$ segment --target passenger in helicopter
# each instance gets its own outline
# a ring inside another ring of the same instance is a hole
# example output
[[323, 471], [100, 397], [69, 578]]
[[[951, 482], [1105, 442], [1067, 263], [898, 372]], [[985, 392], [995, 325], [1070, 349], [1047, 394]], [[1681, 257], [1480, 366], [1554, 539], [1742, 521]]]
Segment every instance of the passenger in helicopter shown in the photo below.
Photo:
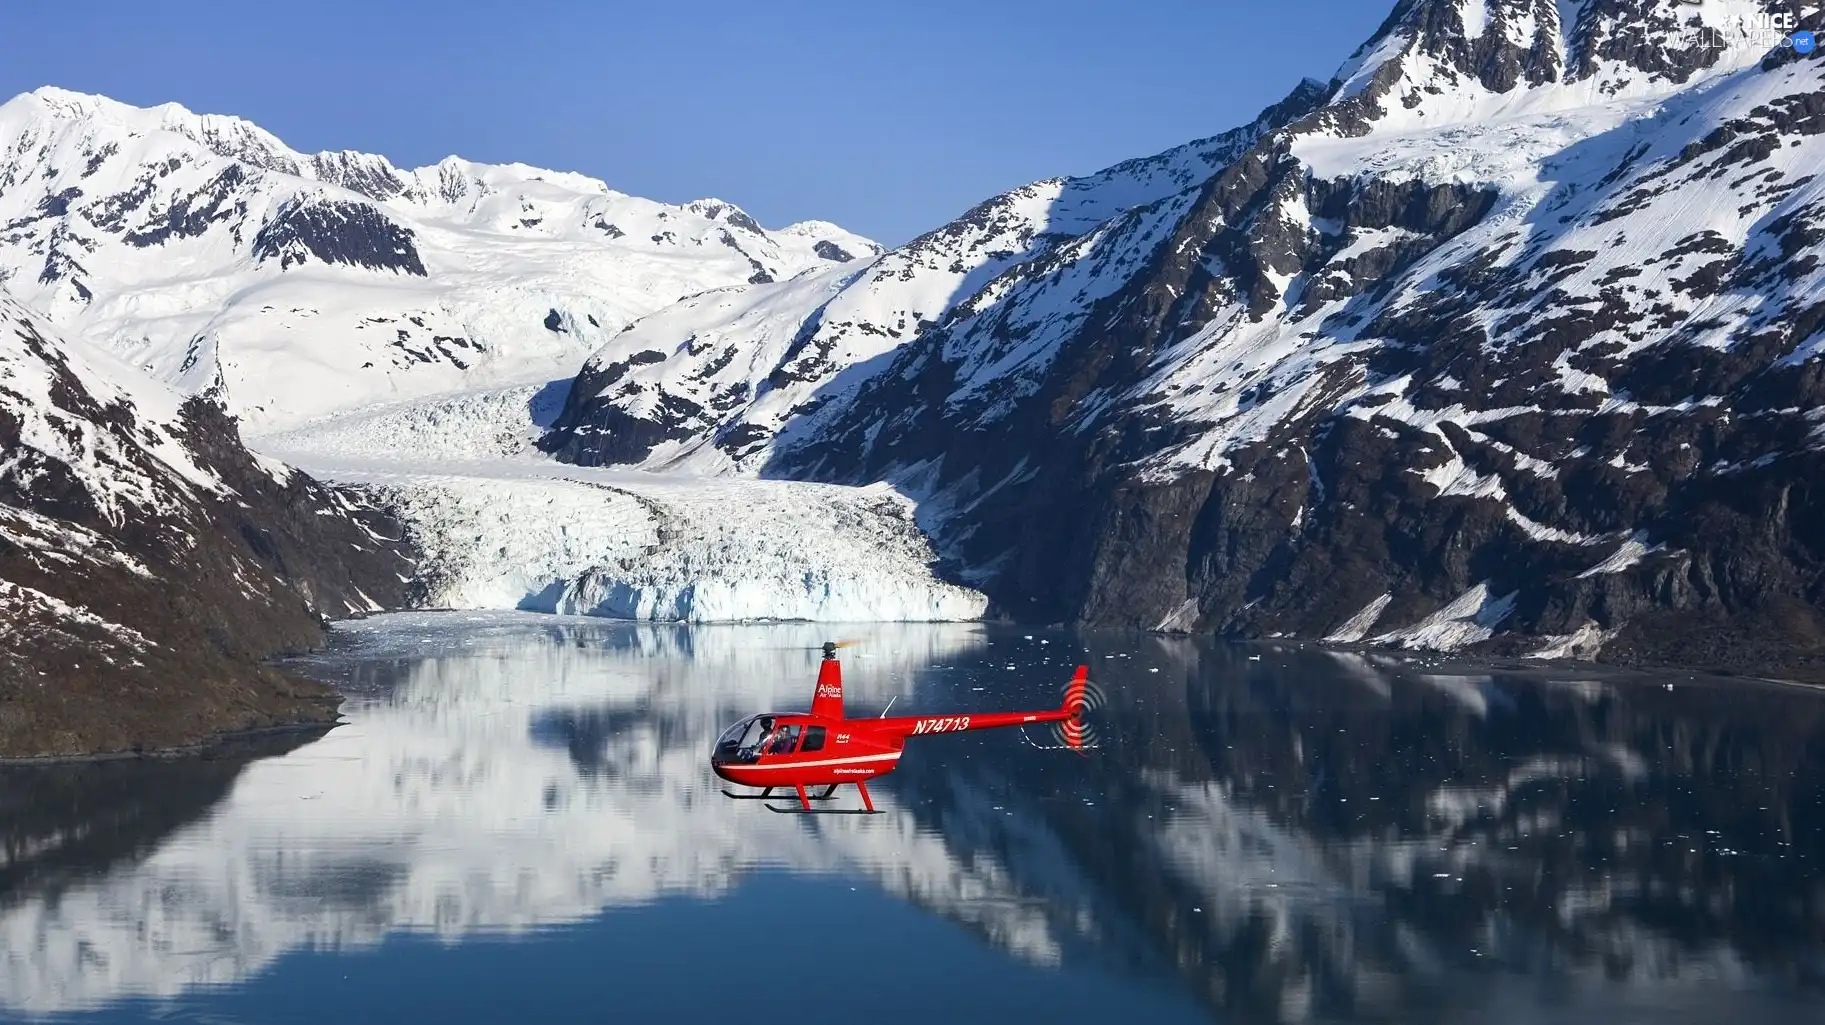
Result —
[[779, 726], [773, 733], [762, 750], [763, 754], [779, 755], [791, 753], [796, 745], [800, 731], [800, 726], [796, 724]]

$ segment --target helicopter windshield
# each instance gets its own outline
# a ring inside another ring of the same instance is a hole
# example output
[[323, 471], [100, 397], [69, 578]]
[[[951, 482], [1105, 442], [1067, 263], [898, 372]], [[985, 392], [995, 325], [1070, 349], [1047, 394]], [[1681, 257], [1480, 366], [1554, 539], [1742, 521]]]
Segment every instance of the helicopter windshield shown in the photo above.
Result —
[[722, 762], [751, 763], [758, 759], [763, 741], [767, 740], [773, 733], [774, 720], [771, 716], [755, 715], [741, 720], [730, 727], [719, 737], [715, 751], [715, 761]]

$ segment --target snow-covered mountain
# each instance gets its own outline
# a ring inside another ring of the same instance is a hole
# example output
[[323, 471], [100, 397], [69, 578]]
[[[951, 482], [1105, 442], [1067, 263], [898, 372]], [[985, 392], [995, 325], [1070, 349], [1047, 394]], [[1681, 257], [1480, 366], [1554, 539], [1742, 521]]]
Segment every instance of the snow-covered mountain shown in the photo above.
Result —
[[324, 617], [369, 611], [402, 601], [409, 560], [395, 541], [399, 527], [355, 498], [242, 448], [233, 422], [207, 397], [183, 397], [89, 346], [61, 338], [53, 327], [0, 292], [0, 710], [0, 757], [79, 754], [192, 744], [222, 731], [334, 719], [336, 699], [329, 692], [257, 664], [259, 658], [319, 641]]
[[1249, 126], [1084, 177], [1049, 179], [988, 199], [953, 221], [867, 263], [833, 268], [786, 282], [713, 291], [688, 298], [632, 325], [589, 357], [548, 446], [562, 457], [581, 464], [630, 463], [704, 470], [750, 469], [765, 462], [778, 436], [816, 437], [814, 410], [852, 404], [861, 385], [885, 368], [898, 350], [1011, 269], [1045, 261], [1123, 211], [1192, 189], [1244, 151], [1264, 130], [1318, 96], [1317, 84], [1308, 82]]
[[335, 411], [470, 386], [572, 374], [583, 357], [630, 321], [695, 292], [738, 283], [768, 282], [874, 255], [879, 247], [832, 224], [812, 221], [769, 232], [734, 205], [709, 198], [677, 207], [623, 194], [590, 177], [518, 165], [482, 165], [453, 157], [412, 171], [378, 156], [350, 151], [303, 154], [239, 117], [195, 114], [172, 103], [149, 109], [45, 87], [0, 105], [0, 283], [25, 304], [189, 394], [215, 386], [250, 427], [286, 424]]
[[921, 500], [921, 521], [1005, 611], [1018, 616], [1371, 643], [1709, 663], [1816, 673], [1825, 668], [1824, 458], [1825, 233], [1815, 226], [1825, 208], [1825, 59], [1784, 46], [1787, 26], [1824, 29], [1817, 5], [1777, 0], [1401, 0], [1376, 35], [1324, 86], [1308, 82], [1246, 129], [1089, 177], [1019, 189], [864, 267], [696, 298], [641, 321], [591, 357], [545, 447], [574, 462], [699, 466], [848, 482], [891, 481]]

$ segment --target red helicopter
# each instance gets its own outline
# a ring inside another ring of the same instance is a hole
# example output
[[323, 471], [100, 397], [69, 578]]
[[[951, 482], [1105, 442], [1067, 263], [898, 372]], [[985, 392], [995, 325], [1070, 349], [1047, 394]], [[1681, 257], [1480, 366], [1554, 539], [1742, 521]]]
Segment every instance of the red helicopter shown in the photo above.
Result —
[[[865, 780], [893, 771], [908, 737], [1057, 722], [1067, 748], [1082, 752], [1086, 731], [1081, 717], [1086, 707], [1087, 666], [1078, 666], [1060, 708], [1042, 711], [974, 713], [964, 715], [853, 719], [844, 718], [840, 663], [835, 652], [842, 644], [826, 641], [812, 705], [808, 713], [765, 713], [748, 716], [732, 725], [718, 738], [710, 760], [713, 772], [734, 784], [762, 788], [761, 794], [722, 793], [733, 799], [771, 800], [776, 789], [793, 788], [800, 808], [767, 807], [774, 812], [813, 811], [811, 801], [829, 800], [840, 785], [854, 783], [861, 795], [864, 809], [819, 809], [827, 813], [876, 814]], [[809, 795], [807, 787], [826, 787], [821, 795]]]

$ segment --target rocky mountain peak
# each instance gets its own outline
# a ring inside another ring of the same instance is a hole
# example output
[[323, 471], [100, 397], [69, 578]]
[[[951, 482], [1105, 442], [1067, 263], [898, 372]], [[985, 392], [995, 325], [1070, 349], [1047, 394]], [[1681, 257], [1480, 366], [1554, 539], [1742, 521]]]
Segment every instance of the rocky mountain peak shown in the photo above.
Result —
[[[1748, 67], [1780, 47], [1780, 25], [1810, 16], [1817, 6], [1794, 0], [1705, 0], [1696, 4], [1670, 0], [1401, 0], [1376, 34], [1338, 70], [1334, 103], [1344, 105], [1341, 120], [1346, 131], [1375, 122], [1391, 122], [1402, 128], [1503, 115], [1522, 108], [1572, 107], [1608, 98], [1665, 96], [1700, 78]], [[1340, 120], [1334, 111], [1325, 120], [1335, 126]]]
[[703, 216], [713, 221], [719, 221], [731, 227], [756, 233], [762, 233], [763, 229], [750, 215], [734, 204], [716, 198], [704, 198], [685, 204], [685, 209]]
[[[1447, 71], [1459, 81], [1475, 81], [1491, 92], [1505, 92], [1519, 84], [1538, 85], [1559, 79], [1563, 65], [1560, 5], [1554, 0], [1406, 0], [1397, 6], [1379, 32], [1352, 59], [1366, 65], [1378, 56], [1426, 57], [1434, 69]], [[1455, 82], [1432, 83], [1437, 94]], [[1362, 69], [1348, 65], [1351, 75]]]
[[143, 109], [106, 97], [47, 86], [22, 95], [0, 108], [0, 124], [16, 103], [24, 114], [51, 125], [73, 123], [85, 125], [96, 135], [126, 134], [134, 138], [165, 131], [187, 138], [219, 156], [253, 166], [297, 175], [308, 160], [273, 135], [249, 121], [232, 115], [198, 114], [173, 101]]

